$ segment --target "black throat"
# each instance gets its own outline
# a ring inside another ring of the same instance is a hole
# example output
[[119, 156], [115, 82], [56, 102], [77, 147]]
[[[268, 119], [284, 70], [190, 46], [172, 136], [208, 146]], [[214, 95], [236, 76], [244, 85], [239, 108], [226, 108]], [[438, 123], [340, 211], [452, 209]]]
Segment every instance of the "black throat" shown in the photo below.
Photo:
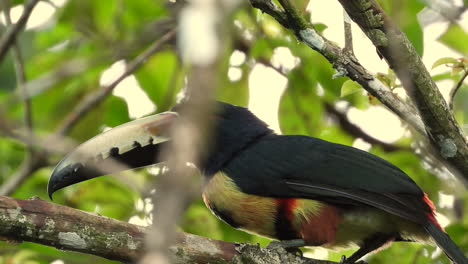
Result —
[[210, 153], [200, 167], [205, 176], [211, 176], [220, 170], [233, 158], [261, 138], [274, 133], [263, 121], [258, 118], [246, 108], [236, 106], [221, 102], [217, 102], [216, 115], [214, 127], [214, 142], [212, 142]]

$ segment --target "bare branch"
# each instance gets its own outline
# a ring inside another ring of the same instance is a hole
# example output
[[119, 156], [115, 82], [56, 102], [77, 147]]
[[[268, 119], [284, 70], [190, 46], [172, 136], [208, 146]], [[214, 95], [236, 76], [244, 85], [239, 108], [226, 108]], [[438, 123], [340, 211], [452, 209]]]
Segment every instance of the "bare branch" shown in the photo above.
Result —
[[[36, 151], [33, 157], [27, 157], [19, 167], [18, 171], [9, 177], [7, 182], [0, 186], [0, 195], [9, 195], [15, 191], [33, 172], [49, 164], [47, 163], [49, 152], [63, 152], [70, 144], [65, 142], [64, 136], [94, 107], [107, 97], [118, 84], [129, 75], [135, 71], [138, 67], [146, 61], [146, 59], [156, 52], [168, 41], [174, 37], [176, 29], [172, 29], [131, 62], [129, 64], [125, 72], [109, 85], [104, 87], [97, 92], [85, 98], [68, 117], [61, 124], [54, 134], [43, 141], [16, 133], [9, 127], [5, 120], [0, 119], [0, 130], [5, 134], [21, 141], [28, 145], [37, 145], [40, 150]], [[53, 144], [59, 139], [60, 144]]]
[[352, 29], [351, 20], [349, 16], [346, 11], [347, 10], [343, 10], [344, 25], [345, 43], [344, 52], [350, 54], [354, 55], [353, 44]]
[[6, 54], [10, 48], [15, 42], [16, 37], [18, 33], [22, 30], [30, 16], [35, 6], [40, 0], [28, 0], [24, 5], [23, 13], [19, 19], [16, 24], [8, 28], [6, 32], [0, 40], [0, 63], [2, 62]]
[[43, 152], [35, 152], [35, 156], [29, 156], [25, 158], [20, 166], [13, 175], [9, 176], [8, 180], [1, 185], [0, 186], [0, 195], [10, 195], [28, 178], [37, 170], [47, 165], [46, 158], [46, 154]]
[[[81, 252], [124, 262], [133, 262], [141, 257], [144, 249], [144, 237], [149, 228], [131, 224], [64, 206], [46, 202], [37, 198], [28, 200], [16, 199], [0, 195], [0, 237], [17, 242], [27, 241], [57, 248], [63, 250]], [[198, 236], [179, 232], [176, 237], [176, 244], [170, 247], [172, 263], [248, 263], [267, 263], [278, 264], [282, 263], [337, 264], [332, 262], [308, 259], [289, 254], [285, 251], [263, 249], [257, 246], [237, 244], [205, 238]]]
[[328, 103], [325, 103], [325, 108], [328, 113], [336, 118], [341, 128], [348, 133], [356, 138], [360, 138], [369, 143], [373, 145], [380, 146], [383, 150], [387, 152], [402, 151], [412, 151], [411, 147], [406, 147], [388, 143], [382, 141], [370, 135], [365, 132], [358, 126], [354, 124], [347, 118], [346, 113], [341, 112], [332, 105]]
[[[304, 20], [301, 16], [290, 16], [289, 19], [300, 20], [293, 24], [287, 23], [286, 27], [293, 31], [297, 38], [313, 49], [319, 52], [331, 63], [338, 72], [337, 76], [345, 74], [351, 79], [358, 83], [372, 95], [382, 102], [383, 104], [417, 131], [425, 136], [426, 133], [421, 118], [415, 112], [413, 108], [399, 98], [379, 80], [360, 64], [356, 57], [345, 53], [341, 48], [318, 33], [312, 25]], [[270, 5], [263, 5], [259, 7], [264, 13], [277, 13], [278, 9], [267, 9]], [[289, 3], [288, 8], [294, 8]], [[269, 0], [265, 0], [265, 2], [272, 2]], [[287, 2], [287, 0], [283, 0], [282, 2]], [[275, 15], [274, 19], [279, 15]]]
[[403, 32], [398, 28], [384, 12], [375, 0], [339, 0], [350, 16], [361, 28], [371, 40], [401, 81], [404, 88], [417, 107], [432, 145], [434, 145], [444, 159], [454, 168], [458, 170], [458, 175], [468, 183], [468, 145], [465, 137], [434, 81], [427, 70], [414, 47]]
[[464, 69], [464, 73], [458, 82], [456, 83], [454, 87], [450, 92], [449, 106], [451, 111], [453, 111], [453, 105], [456, 94], [461, 87], [463, 85], [464, 81], [468, 75], [468, 68], [466, 69]]
[[63, 135], [67, 134], [69, 130], [73, 127], [75, 123], [79, 121], [81, 117], [90, 111], [94, 107], [103, 101], [107, 96], [111, 94], [114, 88], [123, 80], [134, 72], [138, 68], [152, 55], [156, 52], [160, 50], [163, 46], [175, 36], [176, 29], [172, 29], [156, 41], [148, 48], [142, 53], [129, 63], [124, 73], [115, 80], [110, 84], [101, 88], [101, 89], [89, 95], [79, 104], [75, 108], [65, 121], [64, 121], [60, 127], [57, 131], [58, 134]]
[[[25, 86], [26, 78], [22, 53], [20, 47], [17, 40], [15, 38], [12, 48], [12, 52], [14, 65], [17, 83], [17, 90], [19, 94], [26, 98], [27, 96], [27, 91]], [[25, 128], [28, 139], [32, 142], [33, 134], [32, 108], [31, 104], [31, 100], [27, 99], [24, 102], [24, 116]], [[10, 0], [3, 0], [5, 17], [7, 27], [11, 27], [12, 23], [10, 15]], [[34, 151], [33, 144], [29, 143], [27, 146], [28, 151], [27, 155], [32, 156], [34, 155]]]

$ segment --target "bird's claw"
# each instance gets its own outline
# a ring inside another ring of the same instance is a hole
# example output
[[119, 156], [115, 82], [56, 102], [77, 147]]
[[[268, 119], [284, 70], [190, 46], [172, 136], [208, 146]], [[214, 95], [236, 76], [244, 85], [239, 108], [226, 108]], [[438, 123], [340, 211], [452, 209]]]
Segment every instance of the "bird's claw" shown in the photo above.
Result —
[[280, 242], [282, 241], [271, 241], [266, 247], [266, 248], [270, 249], [279, 248], [277, 247], [285, 248], [283, 244], [283, 243]]
[[294, 244], [296, 243], [287, 243], [292, 241], [272, 241], [265, 247], [268, 249], [272, 249], [281, 248], [287, 251], [288, 252], [301, 257], [303, 256], [303, 254], [299, 247]]

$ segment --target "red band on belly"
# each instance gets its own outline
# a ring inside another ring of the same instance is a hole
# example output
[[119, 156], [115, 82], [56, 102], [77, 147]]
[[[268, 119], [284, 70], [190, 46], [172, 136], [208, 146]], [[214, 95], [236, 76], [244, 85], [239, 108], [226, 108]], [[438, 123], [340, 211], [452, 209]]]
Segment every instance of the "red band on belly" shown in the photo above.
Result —
[[338, 209], [336, 207], [329, 205], [321, 208], [318, 214], [308, 216], [306, 221], [304, 221], [301, 227], [301, 234], [306, 244], [316, 246], [320, 245], [334, 242], [336, 237], [337, 227], [341, 219], [341, 216]]

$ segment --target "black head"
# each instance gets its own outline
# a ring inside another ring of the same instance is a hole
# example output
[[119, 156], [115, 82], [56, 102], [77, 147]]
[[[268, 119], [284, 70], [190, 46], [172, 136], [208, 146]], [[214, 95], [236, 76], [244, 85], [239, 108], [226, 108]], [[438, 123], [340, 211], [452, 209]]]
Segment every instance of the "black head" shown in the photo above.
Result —
[[215, 114], [215, 123], [213, 127], [215, 140], [212, 144], [212, 150], [204, 164], [201, 168], [207, 176], [213, 174], [219, 170], [234, 156], [243, 149], [265, 135], [272, 134], [273, 132], [266, 123], [261, 120], [246, 108], [237, 106], [222, 102], [217, 101], [215, 105], [214, 116]]

